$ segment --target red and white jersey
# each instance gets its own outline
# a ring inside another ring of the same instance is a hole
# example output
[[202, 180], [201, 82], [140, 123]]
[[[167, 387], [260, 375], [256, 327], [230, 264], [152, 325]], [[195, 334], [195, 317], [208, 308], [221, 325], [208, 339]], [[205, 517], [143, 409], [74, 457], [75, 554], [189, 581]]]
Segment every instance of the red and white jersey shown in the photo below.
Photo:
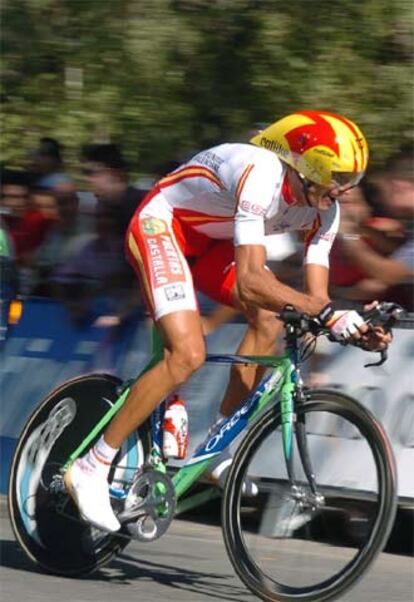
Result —
[[328, 267], [330, 249], [337, 230], [339, 217], [338, 204], [334, 203], [328, 211], [319, 212], [312, 207], [298, 205], [292, 194], [285, 165], [270, 151], [246, 144], [224, 144], [199, 153], [188, 162], [158, 182], [138, 208], [130, 223], [126, 238], [126, 251], [132, 266], [140, 278], [151, 314], [157, 320], [170, 313], [188, 310], [197, 311], [196, 288], [217, 302], [233, 306], [236, 301], [237, 272], [234, 257], [234, 245], [265, 245], [268, 260], [278, 255], [278, 234], [296, 230], [308, 230], [305, 258], [305, 262]]
[[[159, 191], [172, 208], [174, 217], [191, 229], [213, 239], [233, 239], [236, 246], [250, 244], [266, 246], [268, 259], [272, 259], [272, 249], [267, 240], [274, 242], [278, 238], [269, 235], [290, 231], [301, 230], [308, 231], [305, 255], [305, 262], [329, 267], [329, 253], [338, 228], [339, 220], [339, 206], [336, 201], [327, 211], [318, 211], [312, 207], [297, 205], [290, 188], [286, 174], [286, 167], [273, 152], [249, 144], [227, 143], [202, 151], [159, 182]], [[141, 212], [145, 216], [145, 206]]]

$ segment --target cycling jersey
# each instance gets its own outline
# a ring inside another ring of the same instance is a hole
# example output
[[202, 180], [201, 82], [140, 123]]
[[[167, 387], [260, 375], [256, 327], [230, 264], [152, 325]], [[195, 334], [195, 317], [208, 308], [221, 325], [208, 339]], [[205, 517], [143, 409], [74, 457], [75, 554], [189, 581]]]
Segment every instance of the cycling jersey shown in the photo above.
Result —
[[[329, 210], [319, 212], [311, 207], [297, 204], [289, 185], [285, 165], [271, 151], [246, 144], [223, 144], [197, 154], [189, 161], [161, 180], [143, 201], [133, 218], [127, 236], [127, 250], [132, 264], [143, 279], [149, 303], [156, 317], [182, 309], [193, 309], [197, 307], [189, 264], [185, 258], [193, 258], [192, 268], [197, 260], [208, 255], [219, 241], [228, 241], [226, 245], [265, 245], [268, 259], [272, 259], [272, 246], [266, 244], [266, 237], [277, 245], [277, 237], [268, 235], [297, 230], [308, 230], [304, 261], [329, 267], [329, 253], [338, 227], [339, 217], [338, 203], [334, 203]], [[229, 269], [211, 263], [204, 277], [211, 278], [221, 268], [229, 278]], [[225, 297], [229, 303], [227, 281]], [[232, 267], [233, 286], [235, 281], [235, 271]], [[223, 302], [222, 296], [217, 300]]]

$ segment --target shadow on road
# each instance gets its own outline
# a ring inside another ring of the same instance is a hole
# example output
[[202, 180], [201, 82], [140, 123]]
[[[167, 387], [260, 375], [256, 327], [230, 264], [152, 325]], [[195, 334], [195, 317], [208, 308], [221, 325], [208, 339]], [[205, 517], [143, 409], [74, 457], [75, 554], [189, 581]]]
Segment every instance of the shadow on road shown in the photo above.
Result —
[[251, 601], [252, 597], [248, 595], [243, 585], [229, 582], [235, 579], [234, 573], [220, 574], [186, 568], [179, 568], [173, 565], [135, 558], [126, 554], [122, 554], [109, 564], [107, 568], [100, 571], [101, 577], [110, 581], [128, 582], [142, 578], [147, 581], [152, 580], [157, 583], [180, 590], [192, 592], [198, 596], [202, 595], [217, 600], [225, 600], [243, 602]]
[[0, 565], [5, 567], [23, 571], [42, 574], [43, 571], [36, 565], [29, 560], [17, 542], [13, 540], [0, 540]]
[[[254, 598], [249, 595], [243, 585], [232, 582], [235, 578], [233, 574], [220, 574], [185, 568], [181, 568], [168, 564], [139, 559], [126, 554], [121, 554], [104, 567], [89, 575], [77, 578], [83, 581], [89, 581], [108, 582], [119, 585], [128, 585], [133, 582], [138, 583], [141, 579], [147, 583], [151, 581], [179, 591], [193, 592], [197, 596], [209, 597], [213, 600], [219, 600], [235, 602], [250, 602]], [[0, 565], [13, 570], [42, 574], [46, 572], [38, 567], [27, 558], [15, 540], [0, 540]]]

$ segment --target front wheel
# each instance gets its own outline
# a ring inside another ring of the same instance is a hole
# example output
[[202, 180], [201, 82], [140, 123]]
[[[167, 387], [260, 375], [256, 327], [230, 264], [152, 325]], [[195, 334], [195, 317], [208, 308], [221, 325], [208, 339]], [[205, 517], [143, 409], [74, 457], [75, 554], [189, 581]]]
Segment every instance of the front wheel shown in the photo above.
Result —
[[[313, 492], [305, 476], [296, 442], [294, 449], [295, 487], [289, 482], [283, 455], [280, 411], [278, 405], [266, 413], [254, 426], [242, 442], [236, 454], [227, 480], [222, 509], [223, 535], [229, 557], [238, 575], [252, 592], [267, 602], [322, 602], [338, 597], [360, 578], [385, 545], [394, 521], [396, 509], [396, 468], [390, 444], [382, 428], [370, 412], [352, 398], [334, 391], [315, 390], [308, 393], [306, 400], [297, 411], [297, 421], [306, 423], [308, 453], [315, 477], [317, 490]], [[248, 501], [240, 495], [245, 477], [255, 480], [259, 487], [259, 494]]]
[[[64, 489], [62, 481], [62, 469], [71, 454], [120, 396], [121, 380], [103, 373], [75, 378], [56, 389], [42, 402], [29, 419], [18, 441], [11, 468], [8, 500], [11, 523], [16, 537], [26, 554], [34, 561], [50, 572], [71, 576], [87, 573], [102, 565], [127, 545], [128, 540], [119, 536], [105, 533], [80, 520], [77, 508]], [[122, 481], [132, 479], [136, 469], [142, 465], [149, 450], [149, 436], [148, 425], [143, 425], [137, 433], [133, 433], [126, 441], [115, 459], [109, 479], [117, 486]]]

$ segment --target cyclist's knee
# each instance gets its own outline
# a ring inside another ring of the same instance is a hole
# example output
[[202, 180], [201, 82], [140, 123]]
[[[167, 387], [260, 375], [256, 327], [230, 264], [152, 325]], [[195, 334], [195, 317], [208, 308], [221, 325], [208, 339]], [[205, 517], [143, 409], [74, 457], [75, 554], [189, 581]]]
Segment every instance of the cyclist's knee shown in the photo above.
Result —
[[196, 345], [189, 345], [182, 344], [170, 351], [166, 353], [166, 360], [169, 371], [176, 386], [177, 386], [187, 381], [192, 374], [201, 367], [205, 360], [206, 353], [204, 344], [203, 342]]

